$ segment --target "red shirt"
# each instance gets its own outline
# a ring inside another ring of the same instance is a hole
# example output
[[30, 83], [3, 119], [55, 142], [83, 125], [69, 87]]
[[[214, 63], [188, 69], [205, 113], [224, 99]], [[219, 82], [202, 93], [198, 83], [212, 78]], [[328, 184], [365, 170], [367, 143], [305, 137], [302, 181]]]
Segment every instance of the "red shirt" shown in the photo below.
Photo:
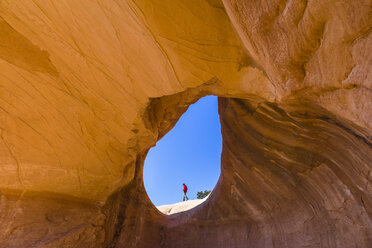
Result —
[[188, 189], [186, 185], [183, 185], [183, 192], [185, 192], [186, 193]]

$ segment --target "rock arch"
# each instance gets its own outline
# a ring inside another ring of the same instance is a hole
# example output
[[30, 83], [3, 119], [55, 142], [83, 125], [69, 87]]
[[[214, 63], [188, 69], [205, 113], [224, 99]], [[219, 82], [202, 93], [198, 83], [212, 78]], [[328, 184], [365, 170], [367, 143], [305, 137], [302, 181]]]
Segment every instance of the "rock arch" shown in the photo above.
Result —
[[[372, 130], [371, 77], [371, 22], [369, 1], [242, 1], [238, 0], [178, 1], [171, 0], [147, 1], [67, 1], [0, 2], [0, 43], [7, 44], [0, 47], [0, 190], [0, 247], [247, 247], [368, 247], [372, 246], [371, 203], [371, 134]], [[147, 199], [141, 180], [144, 157], [149, 148], [174, 125], [190, 103], [207, 94], [218, 95], [223, 137], [222, 176], [214, 192], [205, 204], [189, 212], [169, 217], [161, 215]]]

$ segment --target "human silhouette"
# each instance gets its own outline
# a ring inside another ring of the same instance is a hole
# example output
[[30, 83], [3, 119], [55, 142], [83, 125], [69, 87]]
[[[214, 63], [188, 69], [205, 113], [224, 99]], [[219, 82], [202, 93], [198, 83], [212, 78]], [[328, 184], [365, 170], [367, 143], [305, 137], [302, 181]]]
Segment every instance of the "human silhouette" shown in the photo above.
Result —
[[186, 194], [188, 189], [186, 185], [183, 183], [183, 201], [187, 200], [186, 201], [188, 200], [188, 198]]

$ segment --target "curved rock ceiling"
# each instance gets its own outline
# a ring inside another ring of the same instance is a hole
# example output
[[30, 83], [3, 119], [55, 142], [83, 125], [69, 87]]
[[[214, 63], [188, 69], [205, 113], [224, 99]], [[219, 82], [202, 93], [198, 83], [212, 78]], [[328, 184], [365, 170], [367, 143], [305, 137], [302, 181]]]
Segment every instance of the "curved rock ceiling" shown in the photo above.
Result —
[[[153, 0], [78, 0], [51, 1], [36, 0], [32, 1], [0, 1], [0, 247], [94, 247], [341, 247], [372, 247], [372, 71], [371, 1], [241, 0]], [[222, 173], [216, 188], [205, 203], [188, 212], [167, 217], [158, 212], [148, 199], [142, 183], [143, 162], [149, 148], [168, 132], [191, 103], [208, 94], [219, 95], [219, 108], [223, 134]]]

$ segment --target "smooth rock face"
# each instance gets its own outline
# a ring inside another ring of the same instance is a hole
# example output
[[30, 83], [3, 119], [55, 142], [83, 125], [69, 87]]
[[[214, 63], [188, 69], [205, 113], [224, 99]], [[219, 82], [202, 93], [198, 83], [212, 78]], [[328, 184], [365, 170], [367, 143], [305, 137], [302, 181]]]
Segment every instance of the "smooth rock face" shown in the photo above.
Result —
[[105, 215], [101, 213], [99, 206], [79, 199], [47, 193], [29, 193], [27, 192], [20, 194], [10, 192], [0, 196], [0, 247], [65, 247], [90, 247], [95, 248], [102, 247], [105, 238], [104, 231]]
[[157, 209], [164, 214], [169, 215], [173, 214], [187, 211], [201, 204], [206, 200], [209, 198], [207, 196], [206, 198], [200, 199], [191, 200], [180, 202], [173, 204], [172, 204], [157, 206]]
[[[366, 0], [349, 1], [241, 0], [163, 0], [37, 1], [0, 1], [0, 247], [12, 248], [27, 247], [49, 248], [86, 247], [320, 247], [372, 247], [372, 51], [372, 27], [371, 2]], [[220, 180], [209, 198], [201, 205], [189, 211], [168, 216], [161, 214], [148, 199], [142, 183], [143, 164], [147, 151], [172, 128], [189, 105], [208, 94], [219, 95], [219, 108], [222, 127], [223, 145]]]

